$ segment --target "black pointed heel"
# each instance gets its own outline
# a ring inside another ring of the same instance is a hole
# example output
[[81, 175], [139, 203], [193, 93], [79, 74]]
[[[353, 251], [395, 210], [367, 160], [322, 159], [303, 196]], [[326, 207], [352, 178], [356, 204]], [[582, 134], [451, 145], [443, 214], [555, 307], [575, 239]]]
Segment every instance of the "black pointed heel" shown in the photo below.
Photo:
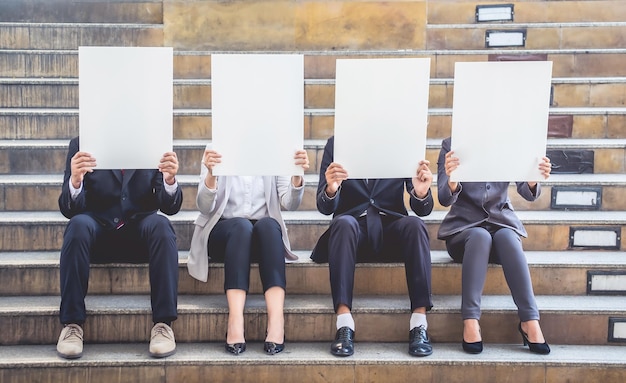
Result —
[[464, 351], [470, 354], [478, 354], [482, 352], [483, 350], [483, 342], [481, 341], [473, 342], [469, 343], [464, 340], [462, 340], [462, 347]]
[[545, 355], [550, 353], [550, 348], [547, 342], [541, 343], [534, 343], [529, 341], [526, 333], [522, 330], [521, 321], [518, 326], [518, 329], [522, 337], [524, 346], [528, 345], [530, 351], [534, 353], [541, 354]]
[[[225, 345], [225, 350], [230, 353], [236, 355], [238, 355], [246, 351], [246, 344], [245, 342], [235, 343], [229, 344], [226, 340]], [[225, 337], [227, 338], [227, 333]]]
[[265, 342], [264, 345], [264, 350], [266, 354], [270, 355], [274, 355], [284, 351], [284, 342], [280, 344], [273, 342]]

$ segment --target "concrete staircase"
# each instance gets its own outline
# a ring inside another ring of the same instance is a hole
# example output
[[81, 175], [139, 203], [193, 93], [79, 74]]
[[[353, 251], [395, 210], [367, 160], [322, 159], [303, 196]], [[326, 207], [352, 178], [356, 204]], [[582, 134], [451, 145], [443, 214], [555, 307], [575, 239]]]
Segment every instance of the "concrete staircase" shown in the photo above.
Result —
[[[626, 221], [626, 1], [335, 1], [269, 1], [75, 0], [71, 1], [9, 0], [0, 2], [0, 274], [1, 382], [203, 382], [246, 381], [367, 382], [622, 382], [626, 380], [626, 247], [620, 242]], [[490, 266], [483, 302], [482, 327], [486, 350], [478, 356], [461, 351], [460, 266], [452, 263], [435, 232], [446, 210], [439, 205], [425, 220], [432, 239], [434, 309], [429, 315], [429, 330], [436, 351], [428, 358], [412, 358], [407, 354], [408, 306], [403, 266], [395, 263], [358, 266], [354, 312], [357, 325], [356, 355], [339, 360], [328, 353], [334, 327], [327, 266], [309, 262], [311, 248], [330, 220], [315, 211], [314, 197], [323, 144], [333, 132], [335, 60], [353, 57], [431, 57], [431, 85], [427, 157], [435, 164], [441, 140], [450, 134], [454, 62], [528, 58], [553, 60], [552, 121], [566, 121], [572, 133], [548, 138], [549, 151], [593, 152], [593, 172], [582, 174], [554, 174], [544, 185], [543, 197], [530, 205], [511, 191], [512, 200], [530, 235], [524, 241], [541, 315], [542, 329], [553, 350], [547, 357], [530, 354], [516, 331], [517, 314], [499, 266]], [[185, 195], [183, 211], [172, 217], [180, 250], [179, 318], [173, 325], [178, 342], [178, 354], [161, 361], [147, 355], [150, 314], [147, 265], [118, 264], [93, 266], [87, 303], [89, 318], [85, 326], [85, 357], [69, 362], [56, 356], [55, 345], [61, 326], [58, 321], [59, 292], [58, 255], [66, 222], [57, 209], [68, 139], [78, 134], [78, 52], [79, 45], [174, 46], [174, 145], [182, 164], [179, 180]], [[211, 53], [226, 52], [298, 52], [305, 55], [305, 144], [313, 164], [306, 178], [306, 195], [299, 211], [285, 213], [291, 240], [301, 259], [287, 266], [286, 352], [271, 358], [262, 354], [266, 314], [256, 269], [246, 311], [246, 336], [250, 349], [237, 359], [222, 351], [227, 317], [222, 265], [212, 265], [209, 283], [195, 282], [186, 272], [187, 253], [196, 215], [195, 196], [201, 152], [211, 136]], [[514, 3], [513, 23], [477, 23], [474, 18], [476, 4]], [[526, 29], [525, 48], [485, 48], [486, 30]], [[558, 192], [596, 192], [593, 206], [558, 206]], [[614, 238], [615, 242], [590, 245], [596, 237]], [[585, 233], [582, 246], [575, 241], [579, 232]]]

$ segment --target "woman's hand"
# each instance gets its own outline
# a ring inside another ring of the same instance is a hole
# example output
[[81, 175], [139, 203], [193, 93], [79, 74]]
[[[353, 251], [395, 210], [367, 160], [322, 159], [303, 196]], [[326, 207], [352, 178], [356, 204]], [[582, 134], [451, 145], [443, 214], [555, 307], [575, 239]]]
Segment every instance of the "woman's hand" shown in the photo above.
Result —
[[[294, 158], [296, 166], [301, 166], [306, 173], [310, 166], [307, 152], [304, 150], [298, 150], [295, 154]], [[292, 183], [294, 187], [298, 187], [302, 186], [303, 182], [303, 177], [298, 175], [299, 176], [292, 176]]]
[[213, 169], [217, 164], [221, 163], [221, 158], [223, 157], [219, 153], [214, 150], [210, 149], [205, 149], [203, 156], [202, 163], [208, 170], [207, 174], [204, 181], [206, 186], [210, 189], [215, 189], [217, 185], [216, 178], [212, 173]]
[[[548, 179], [551, 173], [552, 166], [549, 158], [544, 156], [541, 161], [539, 165], [539, 169], [544, 179]], [[536, 188], [537, 182], [528, 182], [529, 187], [534, 190]]]

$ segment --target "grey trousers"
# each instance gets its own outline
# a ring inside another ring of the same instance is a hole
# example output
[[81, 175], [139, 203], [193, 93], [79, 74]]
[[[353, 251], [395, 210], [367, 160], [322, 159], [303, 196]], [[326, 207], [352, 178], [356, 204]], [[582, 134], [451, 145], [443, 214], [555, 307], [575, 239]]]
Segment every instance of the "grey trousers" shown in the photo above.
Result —
[[514, 301], [518, 309], [518, 315], [521, 321], [538, 320], [539, 314], [534, 294], [528, 266], [519, 235], [510, 229], [491, 225], [483, 227], [476, 227], [465, 230], [447, 239], [446, 244], [447, 249], [453, 260], [462, 264], [462, 319], [480, 319], [481, 313], [481, 298], [487, 273], [488, 263], [494, 263], [501, 264], [506, 280]]

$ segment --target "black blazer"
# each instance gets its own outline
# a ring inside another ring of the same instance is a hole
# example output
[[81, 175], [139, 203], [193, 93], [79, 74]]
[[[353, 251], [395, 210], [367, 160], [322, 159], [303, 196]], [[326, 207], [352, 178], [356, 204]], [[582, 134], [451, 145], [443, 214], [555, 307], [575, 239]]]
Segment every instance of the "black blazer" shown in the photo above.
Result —
[[91, 173], [87, 173], [84, 178], [82, 191], [75, 200], [71, 200], [69, 185], [71, 174], [71, 159], [79, 150], [79, 141], [77, 136], [70, 141], [61, 193], [58, 201], [60, 210], [65, 217], [70, 218], [78, 214], [87, 213], [94, 217], [99, 223], [108, 228], [112, 229], [116, 227], [120, 221], [128, 223], [141, 219], [160, 210], [167, 215], [174, 215], [180, 210], [183, 199], [181, 188], [177, 188], [176, 192], [171, 197], [165, 190], [163, 183], [163, 175], [156, 169], [144, 169], [138, 170], [126, 169], [123, 176], [121, 170], [95, 170]]
[[[410, 208], [419, 216], [425, 216], [431, 213], [433, 206], [433, 197], [429, 190], [427, 197], [421, 200], [415, 197], [411, 178], [402, 179], [398, 178], [390, 179], [369, 179], [370, 186], [364, 179], [350, 179], [343, 181], [335, 197], [331, 199], [327, 197], [325, 191], [327, 184], [324, 172], [333, 161], [334, 155], [334, 137], [330, 137], [325, 147], [319, 175], [319, 180], [317, 192], [317, 208], [323, 214], [328, 215], [332, 214], [336, 217], [347, 214], [358, 218], [371, 205], [375, 206], [379, 211], [391, 216], [401, 217], [408, 215], [404, 200], [405, 190], [410, 193]], [[327, 229], [319, 239], [311, 256], [315, 262], [326, 262], [328, 258], [328, 240], [329, 232]]]

